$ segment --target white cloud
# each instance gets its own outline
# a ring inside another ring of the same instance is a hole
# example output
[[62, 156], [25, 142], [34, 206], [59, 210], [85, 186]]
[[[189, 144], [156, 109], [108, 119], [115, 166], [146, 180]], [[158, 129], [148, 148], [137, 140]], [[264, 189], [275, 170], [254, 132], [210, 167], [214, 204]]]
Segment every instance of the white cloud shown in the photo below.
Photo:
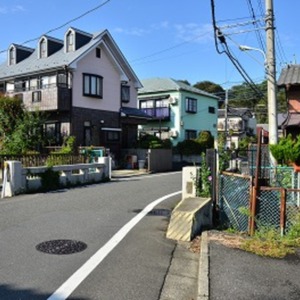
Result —
[[204, 43], [208, 41], [211, 41], [213, 37], [212, 32], [213, 32], [212, 25], [210, 24], [201, 24], [201, 25], [194, 23], [188, 23], [186, 24], [177, 24], [173, 27], [175, 28], [177, 32], [177, 36], [181, 39], [185, 41], [193, 41], [197, 42]]
[[137, 36], [143, 36], [149, 33], [151, 31], [140, 28], [133, 28], [127, 29], [118, 27], [114, 29], [114, 32], [120, 33], [128, 35]]
[[161, 21], [163, 22], [152, 24], [151, 27], [152, 29], [157, 30], [166, 29], [170, 28], [170, 23], [167, 21]]
[[21, 5], [16, 5], [12, 7], [11, 10], [13, 12], [25, 11], [25, 8]]
[[0, 14], [5, 14], [12, 13], [23, 12], [27, 10], [21, 5], [13, 5], [15, 6], [8, 7], [4, 6], [0, 7]]

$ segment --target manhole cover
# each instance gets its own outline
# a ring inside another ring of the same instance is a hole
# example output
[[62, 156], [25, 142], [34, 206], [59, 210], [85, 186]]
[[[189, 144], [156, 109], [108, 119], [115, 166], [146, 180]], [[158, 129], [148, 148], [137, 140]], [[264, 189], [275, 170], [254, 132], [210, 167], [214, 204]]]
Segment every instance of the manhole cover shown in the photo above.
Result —
[[[148, 214], [147, 212], [147, 216], [164, 216], [169, 217], [171, 213], [172, 212], [168, 209], [155, 209], [151, 210]], [[143, 210], [141, 209], [136, 209], [132, 211], [135, 213], [139, 213]]]
[[82, 242], [74, 240], [53, 240], [49, 241], [46, 241], [39, 244], [36, 247], [37, 250], [45, 253], [52, 254], [60, 255], [71, 254], [83, 251], [87, 248], [86, 244]]
[[154, 209], [150, 211], [147, 215], [152, 216], [169, 216], [170, 214], [170, 210], [166, 209]]

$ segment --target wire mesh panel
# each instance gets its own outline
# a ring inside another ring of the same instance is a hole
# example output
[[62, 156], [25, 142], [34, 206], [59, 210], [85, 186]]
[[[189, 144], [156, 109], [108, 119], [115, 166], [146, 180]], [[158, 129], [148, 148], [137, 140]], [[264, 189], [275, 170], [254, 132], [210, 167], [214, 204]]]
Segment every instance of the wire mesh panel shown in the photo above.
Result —
[[286, 222], [285, 227], [287, 233], [296, 222], [300, 223], [300, 190], [287, 190], [286, 195]]
[[280, 167], [272, 168], [270, 172], [270, 182], [271, 186], [277, 187], [290, 188], [297, 188], [297, 173], [295, 173], [293, 168], [292, 167], [284, 166], [285, 167]]
[[280, 226], [280, 208], [281, 204], [280, 199], [280, 190], [276, 189], [272, 190], [264, 190], [260, 191], [258, 198], [257, 204], [256, 215], [256, 224], [258, 229], [267, 228], [269, 227], [278, 229]]
[[250, 193], [252, 182], [251, 177], [236, 174], [232, 174], [223, 172], [220, 176], [220, 195], [219, 199], [220, 211], [220, 215], [221, 221], [224, 226], [233, 228], [239, 231], [248, 231], [248, 221], [249, 213]]

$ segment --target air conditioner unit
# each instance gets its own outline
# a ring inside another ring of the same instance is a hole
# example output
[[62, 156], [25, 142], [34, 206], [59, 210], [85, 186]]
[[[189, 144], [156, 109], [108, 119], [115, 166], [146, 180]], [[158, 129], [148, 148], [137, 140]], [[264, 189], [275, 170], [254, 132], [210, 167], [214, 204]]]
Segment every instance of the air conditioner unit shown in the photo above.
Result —
[[170, 130], [169, 132], [169, 136], [175, 138], [178, 136], [178, 132], [175, 130]]
[[173, 96], [169, 97], [169, 103], [173, 105], [177, 104], [178, 99], [175, 97], [171, 97]]

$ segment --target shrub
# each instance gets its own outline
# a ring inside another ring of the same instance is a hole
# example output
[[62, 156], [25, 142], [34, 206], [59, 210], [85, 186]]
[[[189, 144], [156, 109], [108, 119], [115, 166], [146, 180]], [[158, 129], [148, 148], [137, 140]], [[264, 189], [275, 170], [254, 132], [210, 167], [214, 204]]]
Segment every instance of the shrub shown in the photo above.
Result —
[[185, 140], [183, 141], [178, 143], [175, 148], [176, 148], [176, 152], [182, 155], [189, 155], [198, 154], [200, 155], [204, 150], [203, 146], [201, 144], [194, 140]]
[[55, 190], [59, 188], [60, 186], [60, 175], [59, 171], [53, 171], [53, 170], [50, 166], [45, 172], [40, 174], [39, 176], [41, 177], [41, 182], [42, 188], [41, 186], [42, 191], [46, 191]]
[[137, 145], [138, 148], [147, 149], [168, 149], [172, 148], [172, 144], [170, 140], [171, 139], [161, 140], [161, 139], [157, 137], [152, 135], [146, 134], [141, 137], [138, 142]]

